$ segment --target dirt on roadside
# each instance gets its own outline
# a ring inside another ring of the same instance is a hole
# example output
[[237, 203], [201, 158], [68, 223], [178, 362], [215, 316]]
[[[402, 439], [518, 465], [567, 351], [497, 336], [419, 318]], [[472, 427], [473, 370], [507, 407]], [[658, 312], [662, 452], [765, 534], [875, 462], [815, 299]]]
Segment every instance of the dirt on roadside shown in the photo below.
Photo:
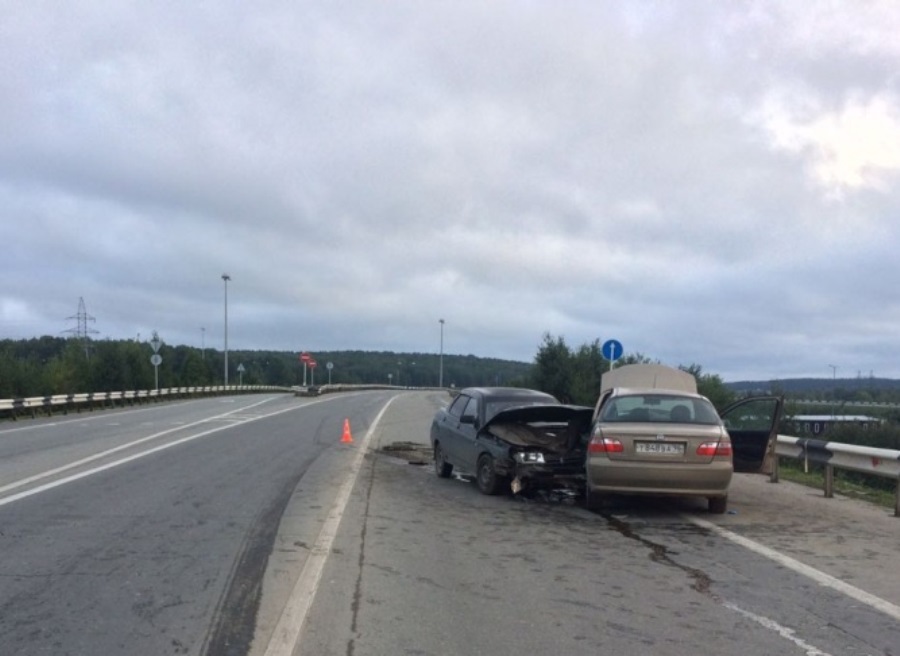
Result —
[[431, 449], [428, 445], [405, 441], [398, 441], [381, 447], [378, 452], [406, 461], [410, 464], [415, 465], [430, 465], [433, 461]]

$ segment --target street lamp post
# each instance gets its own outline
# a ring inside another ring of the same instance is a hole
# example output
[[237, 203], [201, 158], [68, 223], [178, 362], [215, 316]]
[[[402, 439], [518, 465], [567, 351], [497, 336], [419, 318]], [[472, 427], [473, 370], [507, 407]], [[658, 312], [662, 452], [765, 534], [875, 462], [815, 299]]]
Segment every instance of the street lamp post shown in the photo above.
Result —
[[228, 287], [228, 283], [231, 279], [230, 275], [223, 273], [221, 277], [224, 282], [224, 385], [228, 387], [228, 375], [229, 371], [228, 362], [228, 295], [227, 291]]
[[833, 375], [832, 404], [832, 417], [834, 418], [836, 414], [835, 406], [836, 400], [836, 372], [837, 366], [830, 364], [828, 365], [831, 369], [832, 367]]
[[439, 319], [440, 327], [440, 345], [439, 368], [439, 388], [443, 388], [443, 337], [445, 320], [443, 318]]

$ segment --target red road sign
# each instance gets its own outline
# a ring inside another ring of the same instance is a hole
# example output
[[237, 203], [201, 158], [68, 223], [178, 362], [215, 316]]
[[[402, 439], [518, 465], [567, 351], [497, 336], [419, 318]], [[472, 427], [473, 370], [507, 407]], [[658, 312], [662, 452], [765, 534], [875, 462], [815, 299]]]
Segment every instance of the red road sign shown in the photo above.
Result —
[[299, 357], [300, 361], [306, 363], [308, 363], [311, 359], [311, 355], [307, 352], [302, 352]]

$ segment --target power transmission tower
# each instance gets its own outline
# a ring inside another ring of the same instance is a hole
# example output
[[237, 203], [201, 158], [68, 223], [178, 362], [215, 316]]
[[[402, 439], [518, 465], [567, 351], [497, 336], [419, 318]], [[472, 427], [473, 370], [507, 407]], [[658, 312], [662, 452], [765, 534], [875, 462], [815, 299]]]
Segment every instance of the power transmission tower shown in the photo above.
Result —
[[93, 329], [88, 329], [88, 322], [92, 322], [96, 321], [95, 317], [88, 315], [83, 298], [80, 296], [77, 314], [66, 319], [76, 321], [76, 327], [64, 331], [75, 335], [76, 339], [82, 341], [86, 358], [90, 358], [89, 345], [90, 340], [89, 335], [98, 333], [98, 331]]

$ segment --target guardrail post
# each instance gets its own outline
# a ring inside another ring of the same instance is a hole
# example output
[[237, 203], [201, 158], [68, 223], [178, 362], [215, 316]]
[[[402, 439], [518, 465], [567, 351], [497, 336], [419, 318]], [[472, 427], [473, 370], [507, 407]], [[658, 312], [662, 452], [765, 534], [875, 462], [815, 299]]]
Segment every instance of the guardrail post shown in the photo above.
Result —
[[830, 464], [825, 464], [824, 487], [824, 494], [825, 498], [833, 498], [834, 494], [834, 467]]
[[777, 453], [774, 452], [775, 450], [773, 446], [772, 470], [770, 474], [770, 483], [779, 483], [779, 467], [780, 459]]
[[900, 476], [898, 476], [895, 492], [895, 504], [894, 517], [900, 517]]

